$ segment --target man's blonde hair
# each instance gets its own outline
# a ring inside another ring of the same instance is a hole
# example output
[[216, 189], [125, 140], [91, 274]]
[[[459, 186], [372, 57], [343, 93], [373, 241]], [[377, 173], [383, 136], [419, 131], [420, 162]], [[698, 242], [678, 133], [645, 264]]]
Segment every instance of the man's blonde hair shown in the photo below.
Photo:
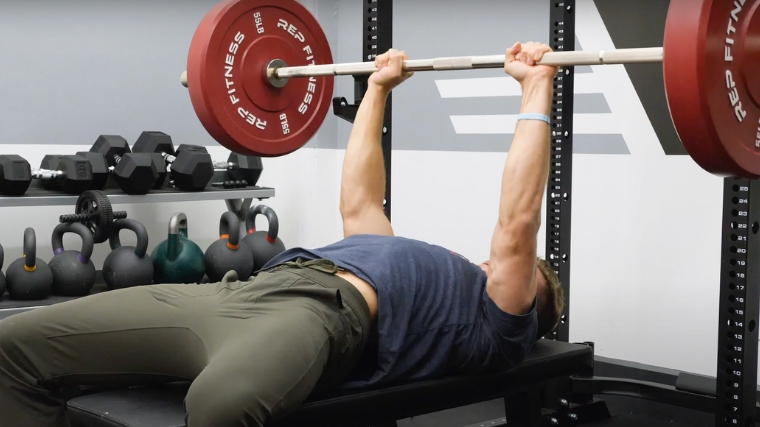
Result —
[[537, 267], [544, 277], [546, 285], [544, 290], [539, 289], [537, 297], [538, 331], [538, 338], [541, 338], [553, 331], [558, 324], [564, 311], [565, 303], [564, 291], [561, 286], [559, 278], [548, 262], [544, 259], [538, 258]]

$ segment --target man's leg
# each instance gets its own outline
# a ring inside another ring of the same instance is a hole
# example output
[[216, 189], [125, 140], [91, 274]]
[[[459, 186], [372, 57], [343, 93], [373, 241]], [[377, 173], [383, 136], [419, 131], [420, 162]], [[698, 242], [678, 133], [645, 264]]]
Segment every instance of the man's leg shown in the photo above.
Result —
[[[300, 277], [294, 283], [259, 297], [252, 309], [254, 316], [221, 346], [221, 350], [212, 356], [209, 364], [192, 384], [185, 400], [188, 427], [246, 427], [263, 426], [282, 418], [299, 407], [314, 389], [329, 388], [339, 383], [357, 362], [366, 338], [366, 323], [362, 323], [361, 315], [368, 323], [368, 310], [357, 290], [344, 288], [343, 297], [331, 286], [343, 280], [336, 277], [303, 269], [305, 276], [290, 272], [281, 272], [269, 275], [262, 273], [258, 279], [286, 282], [281, 276]], [[345, 291], [351, 291], [354, 295], [347, 297]], [[359, 310], [355, 301], [364, 305]]]
[[204, 327], [215, 335], [204, 339], [196, 333], [198, 318], [217, 307], [224, 296], [234, 292], [240, 282], [222, 283], [203, 285], [161, 285], [113, 291], [12, 316], [0, 322], [0, 426], [66, 426], [63, 402], [57, 392], [62, 387], [84, 385], [107, 386], [124, 386], [195, 378], [209, 362], [205, 342], [225, 338], [225, 325], [218, 321]]

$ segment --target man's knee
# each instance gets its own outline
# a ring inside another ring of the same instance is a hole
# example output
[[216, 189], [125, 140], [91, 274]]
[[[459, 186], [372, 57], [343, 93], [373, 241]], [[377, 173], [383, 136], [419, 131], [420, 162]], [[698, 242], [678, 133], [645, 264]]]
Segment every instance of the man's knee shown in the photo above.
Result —
[[43, 338], [39, 332], [39, 325], [27, 316], [21, 315], [15, 315], [0, 321], [0, 364], [7, 362], [15, 357], [18, 357], [23, 348], [28, 347], [28, 345]]
[[268, 424], [271, 419], [271, 411], [264, 402], [255, 385], [240, 379], [232, 379], [227, 382], [220, 379], [209, 381], [205, 377], [193, 383], [185, 399], [185, 405], [187, 416], [187, 427], [244, 427], [255, 426], [260, 427]]

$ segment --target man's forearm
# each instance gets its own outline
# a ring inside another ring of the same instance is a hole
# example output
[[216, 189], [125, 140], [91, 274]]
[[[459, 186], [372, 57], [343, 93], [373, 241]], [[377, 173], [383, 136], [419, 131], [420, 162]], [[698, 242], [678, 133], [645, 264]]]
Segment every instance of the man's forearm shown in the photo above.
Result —
[[[513, 142], [508, 155], [502, 179], [502, 184], [499, 217], [500, 225], [505, 226], [515, 221], [522, 222], [535, 217], [536, 233], [540, 222], [540, 213], [548, 177], [551, 139], [549, 125], [543, 121], [523, 120], [518, 122]], [[550, 116], [553, 88], [551, 80], [544, 78], [524, 83], [521, 113], [535, 113]]]
[[345, 155], [341, 185], [341, 212], [345, 215], [375, 205], [382, 209], [385, 190], [385, 174], [383, 154], [381, 143], [384, 114], [388, 93], [381, 89], [370, 85], [357, 112]]

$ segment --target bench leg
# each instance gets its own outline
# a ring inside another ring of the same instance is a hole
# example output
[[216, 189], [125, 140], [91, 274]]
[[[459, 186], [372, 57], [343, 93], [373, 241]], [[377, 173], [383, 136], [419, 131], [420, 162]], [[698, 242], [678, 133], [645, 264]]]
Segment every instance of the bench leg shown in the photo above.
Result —
[[530, 389], [515, 395], [509, 396], [504, 398], [505, 404], [505, 413], [508, 427], [541, 427], [541, 421], [542, 410], [540, 394], [538, 389]]

